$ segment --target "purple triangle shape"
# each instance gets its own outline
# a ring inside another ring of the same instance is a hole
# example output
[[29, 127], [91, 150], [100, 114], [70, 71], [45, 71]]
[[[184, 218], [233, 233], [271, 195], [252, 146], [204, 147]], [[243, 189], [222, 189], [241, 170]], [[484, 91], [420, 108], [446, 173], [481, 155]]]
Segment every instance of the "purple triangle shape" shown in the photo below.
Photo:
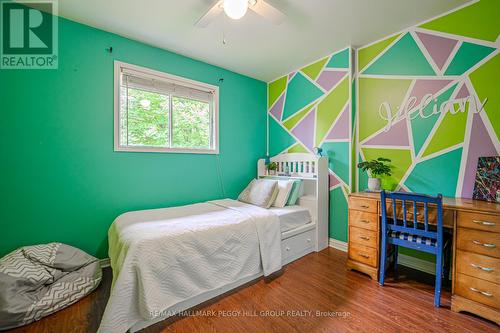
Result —
[[326, 138], [327, 139], [349, 139], [349, 127], [350, 129], [349, 121], [350, 117], [349, 116], [349, 103], [348, 103], [342, 112], [340, 116], [336, 122], [333, 126]]
[[371, 139], [364, 143], [364, 145], [376, 145], [399, 146], [409, 146], [408, 130], [407, 125], [406, 118], [397, 123], [393, 124], [391, 128], [387, 132], [383, 131]]
[[435, 95], [439, 91], [453, 81], [451, 80], [429, 79], [417, 79], [413, 87], [409, 97], [415, 97], [416, 101], [413, 107], [417, 106], [421, 103], [424, 96], [428, 94]]
[[319, 76], [316, 81], [319, 85], [327, 91], [328, 91], [344, 77], [347, 73], [346, 71], [335, 71], [323, 70]]
[[470, 96], [470, 93], [468, 89], [464, 83], [457, 94], [456, 98], [459, 99], [465, 98]]
[[270, 113], [274, 115], [280, 122], [281, 120], [282, 113], [283, 111], [284, 99], [285, 93], [282, 93], [282, 94], [278, 100], [275, 103], [270, 110]]
[[311, 150], [314, 148], [314, 134], [315, 120], [316, 108], [315, 108], [297, 124], [292, 131], [292, 132], [305, 146]]
[[420, 40], [425, 47], [436, 64], [440, 70], [441, 70], [449, 57], [454, 48], [457, 43], [457, 40], [447, 38], [443, 37], [420, 32], [416, 32]]
[[297, 71], [294, 71], [288, 74], [288, 81], [289, 81], [295, 76], [296, 72]]
[[478, 157], [493, 156], [497, 155], [496, 149], [479, 114], [473, 114], [473, 122], [471, 132], [467, 158], [461, 197], [472, 198], [477, 168]]
[[330, 188], [339, 184], [340, 182], [337, 177], [336, 177], [331, 173], [329, 173], [329, 186]]

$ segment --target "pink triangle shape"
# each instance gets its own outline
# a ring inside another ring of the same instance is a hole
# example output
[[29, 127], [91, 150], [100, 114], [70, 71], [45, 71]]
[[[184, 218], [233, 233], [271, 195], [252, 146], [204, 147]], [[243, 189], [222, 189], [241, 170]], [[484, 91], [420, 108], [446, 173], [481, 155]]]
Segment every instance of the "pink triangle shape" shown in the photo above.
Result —
[[420, 32], [416, 32], [420, 40], [427, 50], [437, 66], [441, 70], [449, 57], [454, 48], [457, 43], [457, 40], [447, 38], [443, 37]]
[[311, 150], [314, 148], [314, 136], [315, 118], [316, 108], [315, 108], [307, 114], [293, 129], [292, 132], [305, 146]]
[[330, 188], [339, 184], [340, 184], [340, 182], [337, 177], [336, 177], [331, 173], [329, 173], [329, 186]]
[[364, 145], [376, 145], [399, 146], [409, 146], [408, 130], [407, 125], [406, 118], [400, 121], [392, 125], [392, 126], [387, 132], [383, 131], [371, 139], [364, 143]]
[[417, 79], [409, 96], [409, 98], [414, 97], [416, 98], [415, 104], [413, 105], [412, 109], [420, 104], [422, 100], [425, 95], [430, 94], [435, 95], [439, 91], [453, 81], [451, 80], [429, 79]]
[[289, 81], [295, 76], [296, 72], [297, 71], [292, 71], [294, 72], [289, 73], [288, 77], [288, 81]]
[[461, 197], [472, 198], [477, 168], [478, 157], [497, 156], [497, 151], [484, 125], [480, 115], [476, 113], [473, 116], [473, 120], [467, 158]]
[[284, 99], [285, 93], [282, 93], [282, 94], [278, 100], [275, 103], [270, 110], [270, 113], [274, 115], [280, 122], [283, 110]]
[[459, 99], [465, 98], [470, 96], [470, 93], [468, 89], [464, 83], [457, 94], [456, 98]]
[[326, 139], [349, 139], [349, 127], [350, 129], [349, 120], [349, 103], [348, 103], [342, 112], [340, 116], [327, 136]]
[[319, 85], [327, 91], [328, 91], [338, 83], [347, 73], [346, 71], [335, 71], [323, 70], [319, 76], [316, 81]]

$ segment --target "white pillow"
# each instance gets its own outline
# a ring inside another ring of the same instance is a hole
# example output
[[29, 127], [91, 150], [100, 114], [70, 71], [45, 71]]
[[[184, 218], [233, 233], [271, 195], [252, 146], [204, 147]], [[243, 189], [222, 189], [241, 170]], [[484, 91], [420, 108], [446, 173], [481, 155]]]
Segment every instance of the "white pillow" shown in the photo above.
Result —
[[250, 183], [241, 193], [238, 198], [238, 200], [247, 203], [251, 204], [265, 208], [269, 208], [274, 201], [278, 193], [277, 182], [276, 180], [262, 179], [253, 179]]
[[292, 189], [293, 188], [294, 180], [278, 180], [278, 187], [279, 191], [277, 196], [272, 206], [277, 207], [285, 207]]

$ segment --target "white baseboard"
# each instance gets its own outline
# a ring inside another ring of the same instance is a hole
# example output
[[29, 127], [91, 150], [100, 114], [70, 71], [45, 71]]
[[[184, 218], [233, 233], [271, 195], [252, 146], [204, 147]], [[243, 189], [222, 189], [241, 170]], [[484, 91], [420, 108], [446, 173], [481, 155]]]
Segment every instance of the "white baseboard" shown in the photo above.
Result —
[[99, 261], [101, 268], [109, 267], [110, 265], [110, 259], [108, 258], [103, 258], [105, 259], [100, 259]]
[[436, 271], [435, 263], [399, 253], [398, 256], [398, 263], [401, 265], [417, 270], [430, 274], [435, 275], [435, 269]]
[[348, 246], [347, 242], [345, 242], [331, 238], [329, 238], [329, 246], [338, 250], [345, 252], [347, 252]]
[[[435, 263], [424, 260], [403, 254], [398, 254], [398, 260], [399, 264], [410, 268], [424, 272], [430, 274], [435, 275]], [[331, 238], [329, 240], [329, 246], [338, 250], [345, 252], [347, 252], [348, 248], [348, 243]]]

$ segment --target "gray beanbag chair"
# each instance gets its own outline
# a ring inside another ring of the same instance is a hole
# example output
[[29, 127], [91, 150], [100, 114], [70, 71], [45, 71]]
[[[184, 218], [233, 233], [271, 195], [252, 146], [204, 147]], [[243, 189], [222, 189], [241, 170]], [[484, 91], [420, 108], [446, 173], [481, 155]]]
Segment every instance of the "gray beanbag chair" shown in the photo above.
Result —
[[88, 294], [98, 286], [102, 277], [102, 273], [98, 259], [93, 257], [78, 249], [61, 243], [51, 243], [39, 245], [23, 247], [12, 252], [0, 259], [0, 330], [12, 328], [30, 323], [72, 304]]

